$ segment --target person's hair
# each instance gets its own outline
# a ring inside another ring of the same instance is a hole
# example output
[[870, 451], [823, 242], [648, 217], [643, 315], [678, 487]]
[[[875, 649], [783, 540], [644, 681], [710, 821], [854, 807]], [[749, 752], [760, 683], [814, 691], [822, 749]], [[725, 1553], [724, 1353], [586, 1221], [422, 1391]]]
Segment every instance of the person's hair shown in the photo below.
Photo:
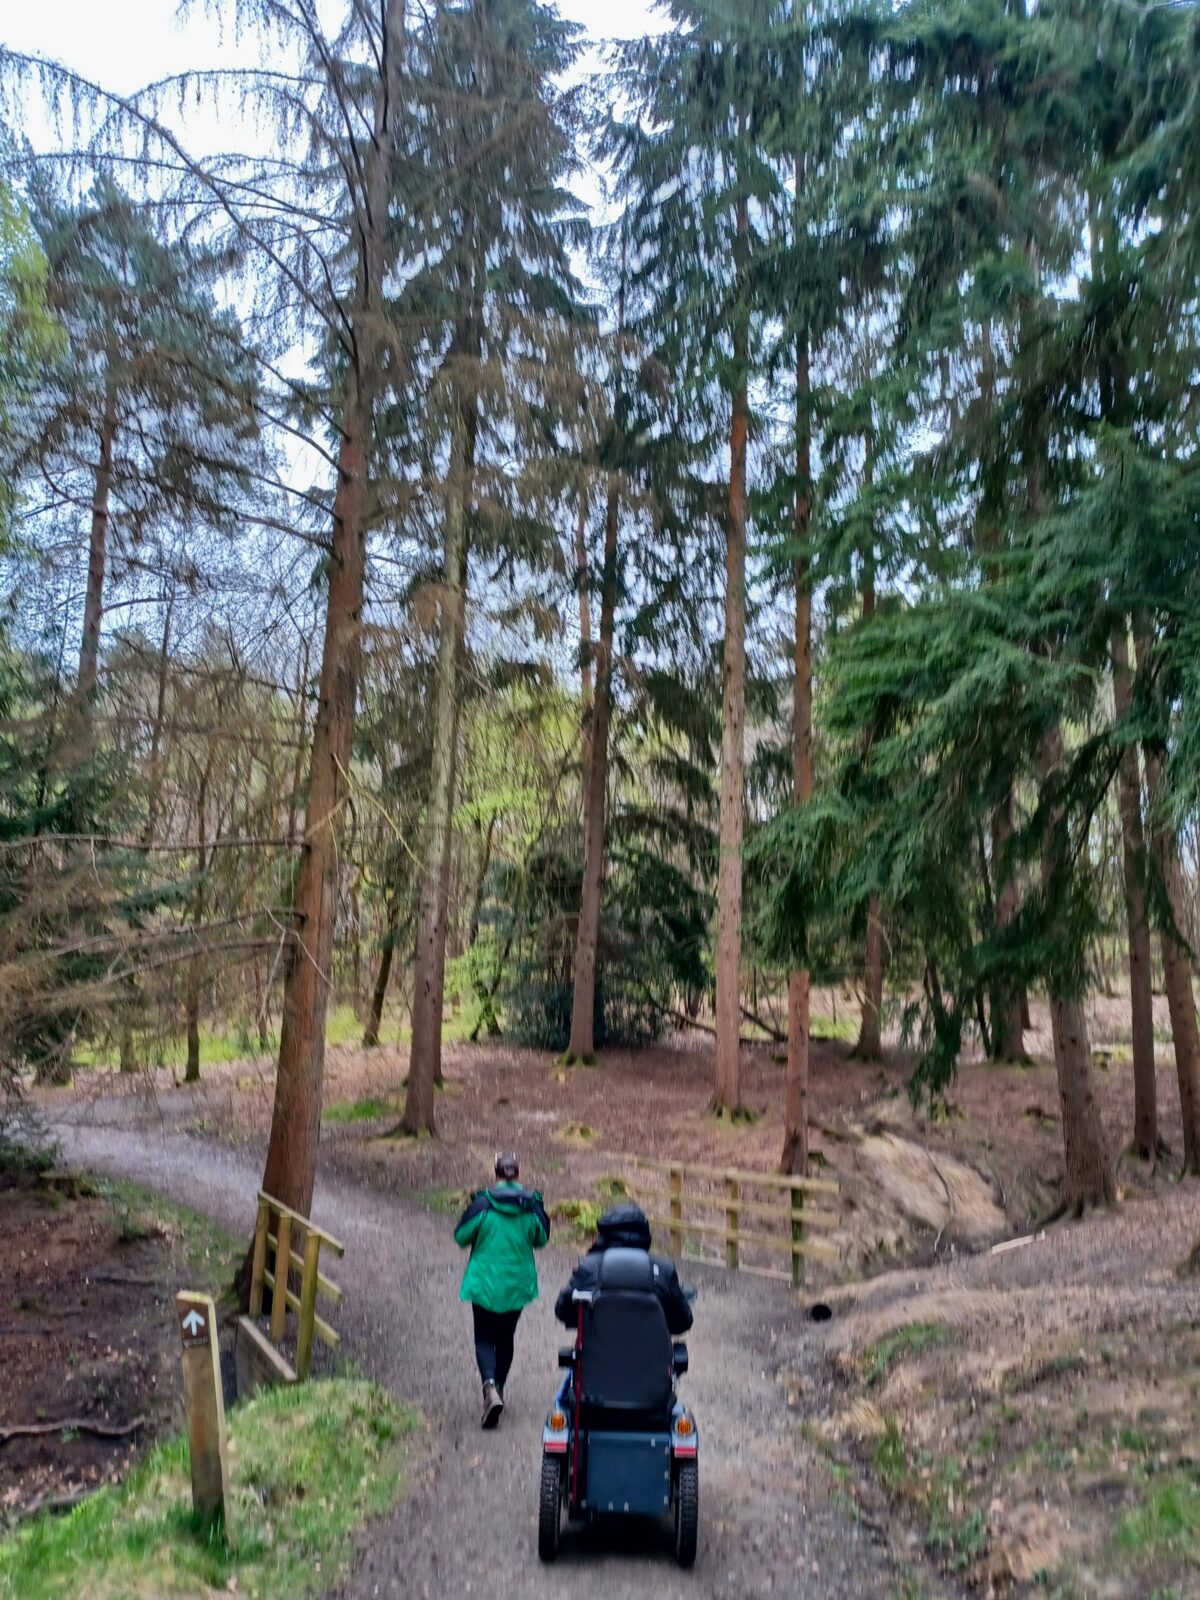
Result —
[[516, 1180], [519, 1176], [519, 1163], [516, 1155], [512, 1153], [502, 1152], [495, 1156], [495, 1175], [499, 1178], [507, 1180]]

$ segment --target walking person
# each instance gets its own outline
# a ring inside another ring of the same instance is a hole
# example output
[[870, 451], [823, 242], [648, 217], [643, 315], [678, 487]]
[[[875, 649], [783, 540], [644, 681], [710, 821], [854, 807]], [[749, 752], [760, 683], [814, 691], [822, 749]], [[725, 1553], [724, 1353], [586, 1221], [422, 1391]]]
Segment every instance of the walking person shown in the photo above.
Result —
[[473, 1307], [475, 1353], [483, 1391], [482, 1428], [491, 1429], [497, 1425], [504, 1408], [504, 1389], [513, 1360], [515, 1330], [523, 1308], [538, 1296], [538, 1281], [533, 1252], [547, 1244], [551, 1225], [540, 1193], [520, 1186], [517, 1156], [498, 1154], [495, 1163], [495, 1184], [474, 1194], [455, 1228], [456, 1244], [471, 1251], [459, 1297]]

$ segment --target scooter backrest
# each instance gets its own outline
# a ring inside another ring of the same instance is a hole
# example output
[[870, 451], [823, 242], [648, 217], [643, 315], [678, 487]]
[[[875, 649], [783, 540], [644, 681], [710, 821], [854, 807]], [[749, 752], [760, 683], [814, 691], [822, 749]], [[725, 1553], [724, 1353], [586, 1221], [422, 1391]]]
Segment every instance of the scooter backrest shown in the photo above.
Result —
[[663, 1308], [654, 1291], [653, 1266], [647, 1251], [614, 1247], [604, 1252], [601, 1260], [598, 1291], [586, 1316], [583, 1355], [583, 1397], [590, 1404], [613, 1410], [648, 1411], [669, 1406], [672, 1392], [673, 1347]]

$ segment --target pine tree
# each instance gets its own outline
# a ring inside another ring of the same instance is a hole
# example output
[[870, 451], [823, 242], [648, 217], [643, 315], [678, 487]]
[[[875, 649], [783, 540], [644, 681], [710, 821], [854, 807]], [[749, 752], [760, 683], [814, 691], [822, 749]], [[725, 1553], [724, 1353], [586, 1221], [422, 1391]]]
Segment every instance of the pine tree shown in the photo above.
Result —
[[[567, 251], [580, 235], [575, 210], [559, 186], [572, 155], [566, 123], [568, 104], [550, 85], [574, 58], [573, 29], [545, 7], [529, 0], [474, 0], [470, 5], [441, 7], [418, 46], [424, 60], [420, 203], [410, 205], [406, 254], [420, 264], [405, 287], [397, 315], [422, 319], [439, 367], [431, 393], [438, 428], [448, 441], [440, 570], [440, 627], [430, 792], [425, 827], [409, 1078], [401, 1129], [412, 1135], [435, 1131], [434, 1087], [440, 1076], [448, 882], [469, 555], [472, 541], [512, 559], [539, 561], [536, 499], [516, 509], [516, 487], [506, 482], [498, 457], [514, 435], [524, 449], [523, 473], [526, 496], [536, 483], [538, 460], [552, 447], [578, 294]], [[538, 356], [547, 363], [541, 382], [530, 380]]]

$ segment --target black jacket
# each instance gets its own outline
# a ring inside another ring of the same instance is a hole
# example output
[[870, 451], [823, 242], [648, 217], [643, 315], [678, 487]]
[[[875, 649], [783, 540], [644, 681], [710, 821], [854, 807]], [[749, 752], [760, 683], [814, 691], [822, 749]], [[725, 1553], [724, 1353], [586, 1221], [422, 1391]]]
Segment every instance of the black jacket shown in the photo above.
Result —
[[[606, 1249], [618, 1247], [648, 1250], [652, 1241], [649, 1223], [639, 1208], [630, 1202], [613, 1208], [599, 1221], [597, 1241], [576, 1265], [567, 1284], [558, 1295], [555, 1306], [555, 1318], [569, 1327], [576, 1327], [578, 1312], [572, 1297], [576, 1291], [594, 1291], [599, 1284], [601, 1258]], [[655, 1293], [663, 1306], [670, 1335], [678, 1336], [688, 1331], [693, 1323], [692, 1309], [683, 1292], [674, 1266], [669, 1260], [651, 1255]]]

